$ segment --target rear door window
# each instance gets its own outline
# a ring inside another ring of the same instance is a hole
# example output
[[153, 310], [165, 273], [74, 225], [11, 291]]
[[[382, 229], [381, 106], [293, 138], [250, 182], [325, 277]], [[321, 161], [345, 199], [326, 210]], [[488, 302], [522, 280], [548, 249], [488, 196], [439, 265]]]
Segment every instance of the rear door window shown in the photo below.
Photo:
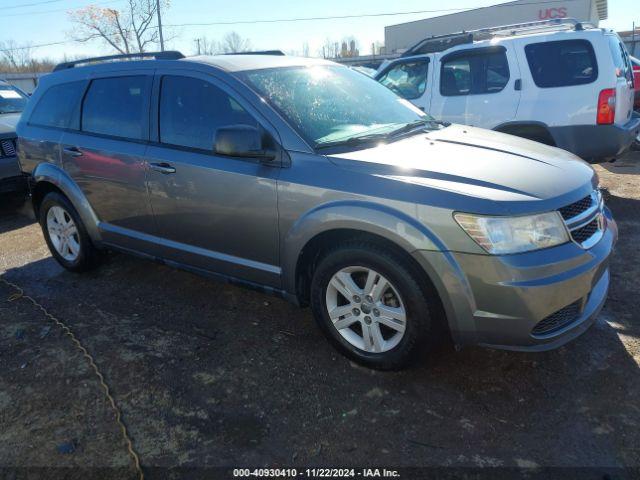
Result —
[[259, 126], [253, 117], [243, 109], [241, 105], [223, 91], [210, 83], [201, 79], [181, 76], [163, 76], [160, 93], [159, 126], [160, 141], [166, 144], [209, 151], [213, 150], [215, 133], [218, 127], [241, 124]]
[[48, 89], [42, 96], [35, 107], [29, 120], [29, 124], [39, 126], [60, 128], [79, 129], [79, 106], [80, 100], [87, 82], [81, 81], [55, 85]]
[[509, 81], [510, 73], [505, 49], [501, 47], [500, 49], [459, 51], [444, 57], [442, 61], [440, 84], [440, 91], [443, 96], [453, 96], [497, 93], [503, 90]]
[[146, 122], [148, 115], [148, 76], [141, 75], [139, 76], [111, 77], [93, 80], [90, 85], [84, 100], [82, 110], [82, 131], [109, 136], [139, 140], [143, 139]]
[[382, 75], [377, 79], [380, 83], [386, 86], [405, 99], [415, 99], [421, 97], [425, 91], [426, 87], [429, 61], [428, 59], [422, 59], [420, 60], [406, 61], [398, 63], [392, 66]]
[[528, 64], [535, 84], [541, 88], [548, 88], [579, 85], [591, 83], [597, 79], [598, 73], [598, 67], [594, 51], [590, 42], [586, 40], [564, 40], [558, 41], [530, 44], [525, 46], [525, 52]]

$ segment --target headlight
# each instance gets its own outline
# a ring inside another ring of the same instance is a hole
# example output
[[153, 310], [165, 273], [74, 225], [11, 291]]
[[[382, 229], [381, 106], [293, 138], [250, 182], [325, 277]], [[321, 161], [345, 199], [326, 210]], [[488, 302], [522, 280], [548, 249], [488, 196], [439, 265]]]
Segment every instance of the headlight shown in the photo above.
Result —
[[511, 254], [545, 248], [565, 243], [569, 240], [568, 234], [561, 216], [558, 212], [550, 212], [541, 214], [512, 217], [502, 217], [482, 216], [459, 213], [454, 214], [455, 219], [471, 238], [490, 254]]

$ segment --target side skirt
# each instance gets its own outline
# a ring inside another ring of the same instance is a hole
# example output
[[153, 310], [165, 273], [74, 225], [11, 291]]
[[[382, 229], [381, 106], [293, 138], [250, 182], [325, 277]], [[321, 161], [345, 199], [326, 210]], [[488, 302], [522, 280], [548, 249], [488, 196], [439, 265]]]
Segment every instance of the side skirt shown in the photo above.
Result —
[[130, 249], [106, 242], [103, 242], [104, 247], [116, 251], [128, 254], [174, 268], [186, 271], [224, 283], [238, 286], [287, 300], [297, 306], [300, 306], [297, 296], [291, 294], [283, 290], [241, 279], [233, 276], [211, 271], [190, 265], [147, 254], [136, 250]]

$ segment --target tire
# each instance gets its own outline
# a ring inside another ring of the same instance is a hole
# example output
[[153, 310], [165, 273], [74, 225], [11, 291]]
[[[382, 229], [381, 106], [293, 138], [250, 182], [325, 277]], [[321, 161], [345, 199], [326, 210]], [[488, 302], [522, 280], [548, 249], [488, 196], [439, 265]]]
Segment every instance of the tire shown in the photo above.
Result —
[[[39, 221], [47, 244], [54, 258], [66, 269], [73, 272], [84, 272], [96, 267], [100, 257], [99, 252], [94, 246], [78, 213], [69, 200], [63, 195], [57, 192], [50, 192], [44, 198], [39, 207]], [[53, 223], [55, 228], [60, 229], [59, 225], [66, 225], [67, 232], [74, 232], [70, 225], [75, 226], [75, 233], [68, 235], [75, 241], [66, 243], [71, 246], [65, 249], [61, 247], [60, 237], [51, 232], [49, 227]], [[63, 217], [65, 222], [69, 221], [73, 223], [53, 222], [47, 218], [57, 218], [55, 214], [59, 214], [61, 210], [64, 214]]]
[[[413, 363], [420, 354], [429, 352], [442, 336], [441, 329], [435, 327], [439, 320], [436, 305], [440, 304], [435, 291], [424, 287], [424, 283], [404, 258], [385, 248], [369, 242], [354, 241], [329, 251], [319, 261], [313, 275], [310, 296], [312, 310], [320, 328], [336, 349], [349, 358], [367, 367], [382, 370], [397, 370]], [[349, 292], [357, 287], [364, 296], [347, 304], [344, 285], [349, 284], [348, 277], [355, 282]], [[397, 332], [402, 329], [401, 312], [391, 321], [387, 312], [390, 305], [392, 313], [404, 311], [404, 332]], [[385, 279], [390, 285], [384, 296], [380, 297], [379, 286], [384, 284]], [[370, 273], [375, 280], [374, 289], [368, 289]], [[356, 307], [349, 315], [348, 309]], [[373, 295], [365, 299], [367, 292]], [[346, 316], [337, 316], [343, 312]]]

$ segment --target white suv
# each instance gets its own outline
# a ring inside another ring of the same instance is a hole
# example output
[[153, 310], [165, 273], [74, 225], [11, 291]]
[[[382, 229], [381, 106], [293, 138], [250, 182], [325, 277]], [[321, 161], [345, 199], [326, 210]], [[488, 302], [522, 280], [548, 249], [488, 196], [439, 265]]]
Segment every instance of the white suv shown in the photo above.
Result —
[[612, 160], [626, 151], [640, 131], [640, 119], [632, 117], [634, 97], [633, 73], [628, 53], [615, 32], [565, 19], [561, 21], [534, 22], [429, 38], [418, 43], [399, 58], [382, 67], [375, 78], [401, 96], [440, 120], [492, 129], [524, 137], [571, 151], [586, 160], [594, 162]]

